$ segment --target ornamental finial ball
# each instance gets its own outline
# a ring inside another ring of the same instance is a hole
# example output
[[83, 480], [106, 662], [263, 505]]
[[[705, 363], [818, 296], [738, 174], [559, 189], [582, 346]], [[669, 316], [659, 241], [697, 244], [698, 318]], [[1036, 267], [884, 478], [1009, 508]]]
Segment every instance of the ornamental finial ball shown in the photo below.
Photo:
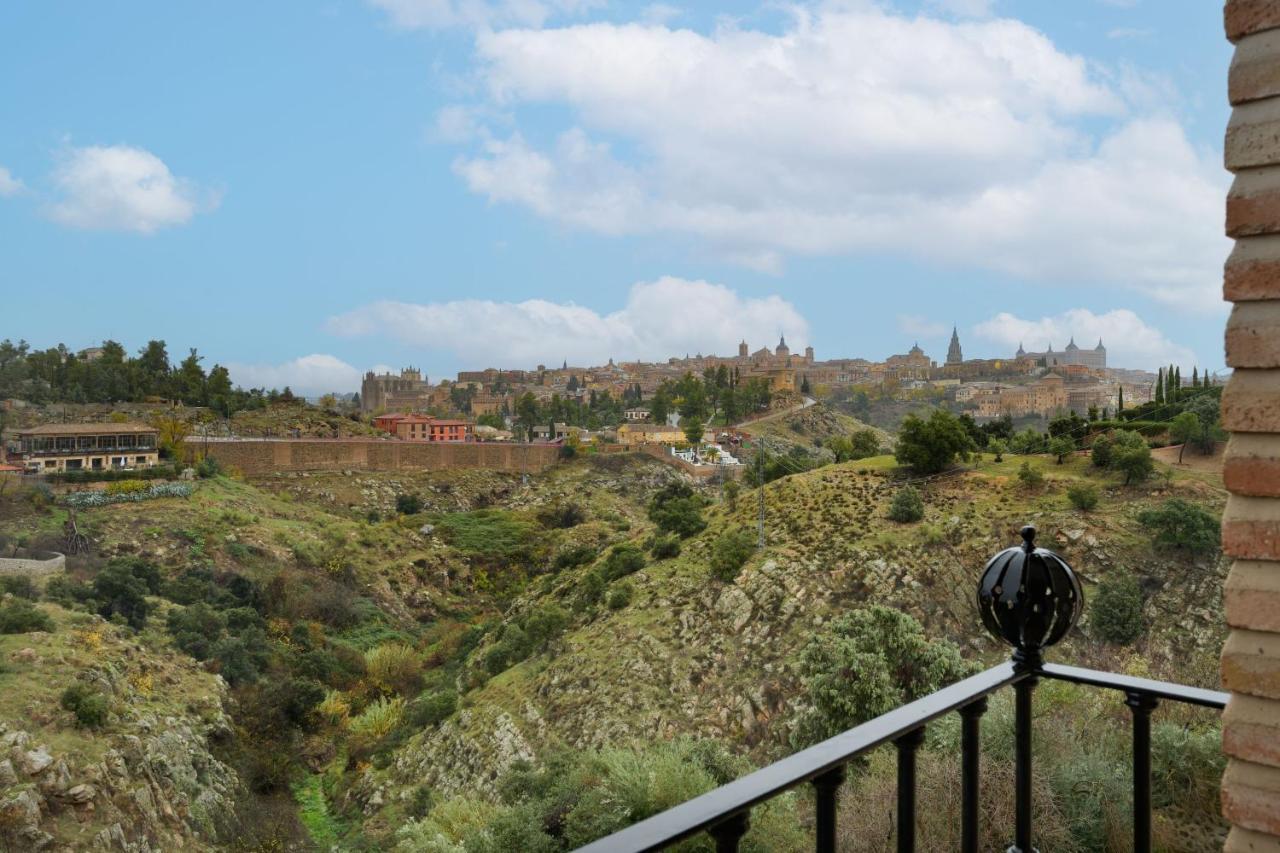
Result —
[[1060, 641], [1080, 617], [1083, 605], [1083, 594], [1077, 575], [1057, 553], [1035, 546], [1036, 527], [1028, 525], [1021, 529], [1022, 545], [1005, 549], [994, 556], [987, 564], [978, 583], [977, 604], [984, 625], [992, 635], [1015, 647], [1014, 660], [1021, 665], [1038, 666], [1042, 659], [1042, 650]]

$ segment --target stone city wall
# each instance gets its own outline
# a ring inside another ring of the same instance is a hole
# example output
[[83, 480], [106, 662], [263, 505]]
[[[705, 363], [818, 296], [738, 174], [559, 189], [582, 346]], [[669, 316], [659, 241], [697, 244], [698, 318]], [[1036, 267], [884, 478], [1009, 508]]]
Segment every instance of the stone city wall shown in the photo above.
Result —
[[[495, 443], [438, 443], [359, 439], [280, 439], [276, 440], [234, 440], [211, 442], [206, 447], [208, 455], [248, 476], [259, 476], [277, 472], [343, 470], [347, 469], [381, 471], [416, 470], [440, 470], [478, 468], [520, 473], [532, 473], [544, 470], [554, 464], [560, 456], [557, 446]], [[188, 453], [194, 458], [205, 455], [206, 444], [191, 441]]]

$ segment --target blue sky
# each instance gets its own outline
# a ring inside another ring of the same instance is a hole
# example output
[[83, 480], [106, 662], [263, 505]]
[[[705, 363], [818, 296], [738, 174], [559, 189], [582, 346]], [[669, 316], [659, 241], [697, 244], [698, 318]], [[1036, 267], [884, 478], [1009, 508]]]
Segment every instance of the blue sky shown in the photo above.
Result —
[[7, 4], [0, 8], [0, 337], [81, 347], [110, 337], [133, 349], [158, 336], [178, 355], [193, 345], [244, 383], [353, 390], [359, 370], [415, 363], [436, 379], [462, 368], [729, 351], [736, 342], [814, 344], [820, 356], [882, 357], [919, 343], [940, 358], [954, 321], [971, 356], [1105, 337], [1115, 362], [1147, 367], [1172, 360], [1221, 370], [1222, 197], [1229, 182], [1220, 165], [1228, 59], [1218, 4], [1194, 0], [1136, 0], [638, 4], [596, 0], [282, 0], [270, 3]]

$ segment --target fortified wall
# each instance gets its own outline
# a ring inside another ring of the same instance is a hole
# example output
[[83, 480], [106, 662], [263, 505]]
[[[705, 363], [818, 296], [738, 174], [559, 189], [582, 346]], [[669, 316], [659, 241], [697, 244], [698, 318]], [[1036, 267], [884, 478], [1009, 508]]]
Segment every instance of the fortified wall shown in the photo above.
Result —
[[550, 468], [559, 458], [559, 447], [548, 445], [482, 443], [438, 443], [356, 439], [281, 439], [277, 440], [236, 440], [211, 442], [207, 446], [195, 440], [188, 444], [188, 455], [198, 459], [206, 453], [225, 466], [234, 467], [249, 477], [292, 471], [366, 470], [370, 471], [486, 469], [517, 473], [534, 473]]
[[12, 556], [0, 558], [0, 575], [23, 575], [31, 577], [46, 575], [61, 571], [65, 568], [65, 557], [62, 553], [43, 551], [28, 551], [24, 549], [18, 549]]

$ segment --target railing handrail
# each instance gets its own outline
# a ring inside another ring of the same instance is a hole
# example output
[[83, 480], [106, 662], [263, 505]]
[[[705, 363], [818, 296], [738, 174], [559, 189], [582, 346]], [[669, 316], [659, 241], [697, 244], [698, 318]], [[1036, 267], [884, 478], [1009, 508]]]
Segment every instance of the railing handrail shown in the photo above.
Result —
[[1039, 668], [1037, 674], [1043, 677], [1150, 696], [1182, 703], [1224, 710], [1229, 697], [1228, 693], [1172, 683], [1073, 666], [1046, 663]]
[[631, 853], [658, 850], [703, 831], [732, 816], [843, 765], [862, 754], [922, 727], [931, 721], [1035, 674], [1010, 663], [1003, 663], [930, 694], [731, 782], [580, 848], [577, 853], [615, 853], [622, 850]]
[[838, 770], [853, 759], [880, 746], [901, 739], [947, 713], [960, 710], [1005, 687], [1025, 682], [1018, 692], [1033, 685], [1036, 678], [1049, 678], [1115, 690], [1153, 700], [1162, 699], [1217, 709], [1225, 708], [1228, 693], [1085, 668], [1055, 664], [1024, 667], [1008, 662], [986, 670], [905, 705], [729, 783], [579, 848], [577, 853], [644, 853], [661, 849], [748, 812], [753, 807], [799, 785]]

